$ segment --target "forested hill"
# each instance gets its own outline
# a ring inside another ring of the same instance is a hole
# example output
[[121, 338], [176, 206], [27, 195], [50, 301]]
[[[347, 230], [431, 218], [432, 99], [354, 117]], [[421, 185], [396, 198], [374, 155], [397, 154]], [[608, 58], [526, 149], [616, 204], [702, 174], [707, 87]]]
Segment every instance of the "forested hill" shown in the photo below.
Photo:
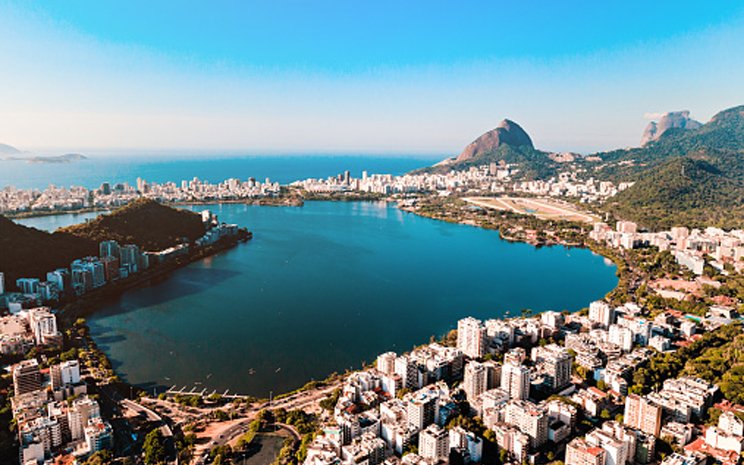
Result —
[[61, 267], [69, 267], [72, 261], [85, 256], [98, 255], [98, 243], [104, 240], [115, 240], [122, 244], [136, 244], [144, 250], [160, 250], [185, 241], [191, 241], [203, 235], [205, 231], [200, 215], [189, 211], [168, 207], [151, 200], [139, 199], [107, 215], [102, 215], [89, 222], [61, 229], [52, 233], [20, 225], [0, 215], [0, 272], [4, 272], [8, 289], [15, 289], [16, 278], [25, 277], [45, 278], [46, 272]]
[[132, 202], [110, 214], [102, 215], [93, 220], [60, 230], [65, 233], [99, 242], [105, 240], [115, 240], [122, 244], [135, 244], [146, 250], [160, 250], [184, 242], [192, 241], [202, 236], [206, 231], [200, 215], [190, 211], [174, 208], [160, 204], [155, 201], [143, 198]]
[[690, 226], [744, 227], [744, 105], [720, 112], [700, 128], [689, 130], [670, 130], [657, 140], [642, 148], [615, 151], [597, 154], [603, 161], [592, 168], [596, 178], [618, 181], [636, 181], [635, 185], [609, 200], [604, 207], [620, 218], [634, 220], [646, 227], [655, 229], [684, 224]]
[[601, 158], [602, 162], [592, 166], [594, 172], [603, 179], [626, 180], [643, 173], [648, 168], [672, 158], [687, 156], [707, 156], [714, 159], [723, 154], [740, 153], [744, 152], [744, 104], [718, 113], [707, 123], [696, 129], [669, 129], [657, 140], [639, 148], [622, 149], [594, 154], [595, 157]]
[[4, 272], [7, 289], [15, 289], [15, 280], [22, 277], [44, 278], [47, 272], [62, 267], [69, 267], [72, 260], [85, 256], [98, 254], [98, 245], [92, 240], [58, 232], [51, 233], [20, 225], [5, 217], [0, 215], [0, 272]]

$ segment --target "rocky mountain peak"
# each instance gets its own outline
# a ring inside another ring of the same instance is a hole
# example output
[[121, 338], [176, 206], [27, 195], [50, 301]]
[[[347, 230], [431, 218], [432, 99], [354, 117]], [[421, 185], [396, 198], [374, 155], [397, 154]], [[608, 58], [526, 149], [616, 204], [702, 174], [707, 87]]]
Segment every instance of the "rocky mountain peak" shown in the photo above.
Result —
[[658, 121], [650, 121], [644, 132], [641, 141], [641, 146], [644, 146], [651, 142], [658, 140], [664, 133], [671, 129], [676, 128], [689, 130], [700, 128], [703, 124], [690, 118], [690, 112], [686, 110], [663, 113], [658, 119]]
[[499, 123], [497, 127], [483, 134], [472, 142], [461, 152], [456, 161], [460, 162], [474, 158], [481, 154], [490, 152], [502, 145], [509, 145], [514, 147], [527, 146], [530, 148], [534, 148], [533, 144], [528, 134], [516, 123], [508, 119], [504, 119]]

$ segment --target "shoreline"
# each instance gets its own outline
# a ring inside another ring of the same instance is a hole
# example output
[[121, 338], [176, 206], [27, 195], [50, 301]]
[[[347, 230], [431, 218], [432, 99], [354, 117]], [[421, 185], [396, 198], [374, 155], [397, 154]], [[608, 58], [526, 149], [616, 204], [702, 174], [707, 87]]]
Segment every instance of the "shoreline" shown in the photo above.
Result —
[[[170, 264], [165, 268], [159, 267], [158, 272], [151, 275], [143, 276], [137, 280], [111, 292], [94, 296], [79, 304], [74, 310], [72, 321], [77, 317], [91, 315], [100, 309], [96, 308], [107, 299], [120, 295], [128, 290], [142, 285], [146, 285], [154, 280], [167, 278], [170, 273], [190, 263], [217, 253], [228, 250], [233, 247], [224, 247], [211, 253], [196, 257], [189, 255], [187, 262]], [[573, 243], [565, 242], [535, 243], [524, 240], [518, 237], [504, 235], [499, 229], [487, 227], [481, 224], [462, 221], [453, 221], [449, 219], [435, 217], [398, 206], [400, 210], [437, 221], [443, 221], [477, 227], [483, 229], [489, 229], [497, 231], [501, 240], [514, 243], [524, 243], [537, 248], [548, 246], [561, 246], [569, 248], [575, 247], [589, 250], [612, 262], [618, 271], [614, 273], [618, 276], [618, 284], [606, 294], [609, 295], [618, 289], [623, 280], [619, 275], [618, 257], [609, 256], [601, 252], [607, 252], [593, 247], [591, 243]], [[279, 398], [301, 392], [313, 391], [316, 387], [312, 385], [318, 381], [309, 380], [304, 384], [290, 391], [277, 394], [275, 398]], [[321, 381], [321, 385], [330, 378], [339, 376], [335, 373], [330, 373], [327, 378]], [[331, 199], [325, 198], [312, 201], [341, 201], [338, 199]], [[210, 202], [203, 205], [218, 205], [226, 202]], [[358, 200], [354, 199], [346, 201], [373, 201], [371, 200]], [[237, 204], [245, 202], [229, 202], [229, 204]], [[135, 385], [127, 383], [137, 389], [141, 389]], [[377, 199], [377, 201], [386, 199]], [[582, 310], [578, 308], [577, 312]]]
[[177, 257], [172, 262], [156, 266], [126, 279], [111, 283], [102, 288], [96, 289], [70, 302], [63, 304], [58, 311], [61, 320], [68, 324], [78, 318], [87, 316], [99, 310], [98, 306], [105, 301], [116, 297], [131, 289], [158, 279], [164, 278], [173, 272], [192, 263], [215, 255], [235, 247], [241, 243], [251, 240], [253, 236], [251, 231], [244, 235], [236, 238], [225, 238], [221, 241], [209, 246], [201, 248], [183, 257]]

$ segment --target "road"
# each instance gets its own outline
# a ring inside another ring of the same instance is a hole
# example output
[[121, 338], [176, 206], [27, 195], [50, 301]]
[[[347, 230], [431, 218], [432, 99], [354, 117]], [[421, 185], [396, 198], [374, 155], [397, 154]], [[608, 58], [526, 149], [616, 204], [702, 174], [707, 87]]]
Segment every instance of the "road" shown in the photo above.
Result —
[[[286, 410], [305, 409], [317, 410], [317, 402], [326, 397], [334, 390], [342, 385], [341, 380], [323, 388], [300, 392], [272, 402], [266, 402], [253, 407], [249, 410], [244, 418], [220, 424], [213, 424], [213, 430], [205, 442], [195, 448], [192, 465], [204, 465], [202, 456], [212, 448], [230, 443], [246, 432], [249, 424], [262, 409], [277, 409], [282, 408]], [[296, 439], [300, 440], [302, 435], [292, 426], [278, 423], [277, 425], [289, 431]]]

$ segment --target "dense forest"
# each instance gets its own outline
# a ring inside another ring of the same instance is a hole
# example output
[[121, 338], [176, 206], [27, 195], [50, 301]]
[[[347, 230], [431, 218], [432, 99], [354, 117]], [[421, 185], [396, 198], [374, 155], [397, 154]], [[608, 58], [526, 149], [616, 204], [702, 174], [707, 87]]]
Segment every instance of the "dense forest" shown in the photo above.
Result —
[[205, 228], [199, 215], [190, 211], [169, 207], [148, 199], [140, 198], [115, 211], [110, 214], [102, 215], [93, 220], [87, 222], [61, 229], [60, 232], [99, 242], [106, 240], [115, 240], [122, 244], [135, 244], [146, 250], [160, 250], [184, 242], [192, 241], [205, 234]]

